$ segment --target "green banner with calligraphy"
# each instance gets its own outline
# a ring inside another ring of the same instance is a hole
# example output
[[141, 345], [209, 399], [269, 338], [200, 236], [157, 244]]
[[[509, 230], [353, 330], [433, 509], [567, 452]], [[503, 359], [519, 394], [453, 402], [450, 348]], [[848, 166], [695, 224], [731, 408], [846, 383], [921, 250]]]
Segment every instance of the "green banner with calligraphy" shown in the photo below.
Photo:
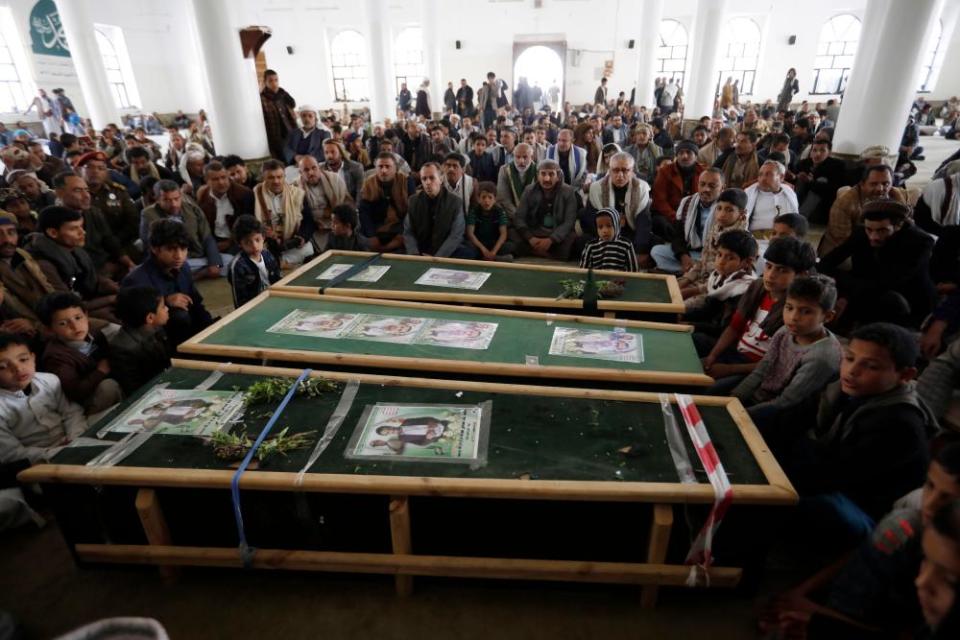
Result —
[[70, 52], [60, 19], [57, 6], [53, 0], [41, 0], [34, 5], [30, 15], [30, 33], [32, 45], [32, 51], [36, 54], [66, 57], [70, 57]]

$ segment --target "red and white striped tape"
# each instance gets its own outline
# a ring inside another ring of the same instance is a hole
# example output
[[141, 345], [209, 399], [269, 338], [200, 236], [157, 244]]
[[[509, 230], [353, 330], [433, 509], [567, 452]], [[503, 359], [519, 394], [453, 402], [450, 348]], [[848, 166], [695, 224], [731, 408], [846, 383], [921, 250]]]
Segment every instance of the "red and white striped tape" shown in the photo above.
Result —
[[714, 503], [703, 527], [694, 541], [686, 558], [686, 563], [692, 565], [690, 574], [687, 580], [688, 586], [696, 586], [698, 579], [698, 568], [703, 571], [706, 584], [709, 585], [709, 568], [713, 562], [712, 553], [713, 539], [733, 498], [733, 492], [729, 480], [699, 412], [690, 395], [675, 394], [683, 418], [697, 454], [707, 474], [715, 495]]

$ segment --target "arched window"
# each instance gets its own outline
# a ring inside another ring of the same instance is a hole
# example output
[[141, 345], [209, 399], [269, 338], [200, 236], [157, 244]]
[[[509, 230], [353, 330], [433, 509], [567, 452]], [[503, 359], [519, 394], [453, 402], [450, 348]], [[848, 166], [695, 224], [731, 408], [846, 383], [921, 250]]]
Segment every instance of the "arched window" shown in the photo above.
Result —
[[95, 28], [95, 35], [101, 55], [108, 82], [116, 105], [122, 109], [134, 107], [139, 101], [139, 96], [136, 89], [129, 59], [121, 29], [115, 26], [97, 24]]
[[679, 21], [667, 19], [661, 21], [658, 36], [659, 44], [656, 55], [657, 61], [657, 75], [676, 80], [677, 85], [682, 87], [684, 77], [689, 40], [686, 28]]
[[415, 91], [424, 77], [425, 73], [422, 32], [420, 27], [409, 27], [404, 29], [397, 35], [394, 48], [394, 58], [396, 89], [398, 93], [405, 82], [411, 91]]
[[822, 28], [815, 59], [810, 94], [838, 94], [845, 90], [849, 74], [853, 63], [861, 32], [861, 21], [855, 16], [848, 14], [841, 14], [830, 19]]
[[5, 12], [2, 16], [5, 20], [4, 29], [0, 30], [0, 112], [12, 113], [23, 111], [28, 105], [26, 94], [15, 60], [12, 49], [5, 34], [7, 27], [11, 27], [13, 20], [8, 9], [4, 7]]
[[921, 74], [920, 92], [928, 92], [932, 90], [935, 78], [938, 74], [939, 68], [943, 61], [937, 59], [941, 43], [943, 26], [941, 21], [938, 19], [934, 26], [934, 30], [925, 55]]
[[718, 75], [717, 92], [727, 77], [732, 77], [734, 81], [739, 81], [739, 96], [752, 95], [757, 68], [761, 41], [761, 34], [760, 29], [756, 22], [750, 18], [738, 17], [729, 20], [725, 26], [725, 35], [720, 55], [720, 70]]
[[365, 38], [358, 31], [346, 30], [338, 33], [331, 42], [331, 57], [332, 73], [336, 101], [347, 102], [369, 101], [368, 71], [367, 67]]

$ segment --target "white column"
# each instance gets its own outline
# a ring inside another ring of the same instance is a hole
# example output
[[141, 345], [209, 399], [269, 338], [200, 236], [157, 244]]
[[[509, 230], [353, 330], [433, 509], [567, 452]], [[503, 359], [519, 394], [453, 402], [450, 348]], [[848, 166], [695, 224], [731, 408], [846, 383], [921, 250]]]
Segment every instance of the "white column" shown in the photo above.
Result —
[[394, 80], [395, 74], [392, 53], [394, 38], [387, 23], [387, 7], [377, 0], [367, 0], [366, 5], [369, 29], [367, 40], [369, 61], [371, 72], [371, 95], [370, 106], [372, 122], [382, 121], [386, 118], [394, 118], [394, 98], [397, 92]]
[[[875, 57], [879, 48], [887, 43], [881, 43], [877, 37], [863, 37], [867, 34], [878, 34], [883, 26], [887, 4], [887, 0], [879, 0], [883, 5], [882, 10], [866, 10], [861, 27], [861, 37], [858, 44], [851, 72], [842, 98], [841, 113], [842, 118], [843, 105], [849, 103], [861, 105], [866, 98], [863, 94], [867, 87], [866, 83], [856, 82], [851, 82], [855, 76], [859, 61], [872, 61]], [[835, 134], [833, 141], [835, 152], [839, 152], [837, 145], [838, 139]], [[871, 146], [878, 143], [874, 142], [861, 147]]]
[[867, 146], [881, 144], [886, 146], [895, 154], [900, 142], [912, 102], [915, 97], [928, 41], [932, 34], [935, 20], [939, 18], [945, 0], [913, 0], [906, 2], [891, 0], [872, 0], [867, 4], [865, 25], [878, 22], [871, 12], [878, 12], [882, 18], [876, 31], [864, 31], [861, 43], [867, 38], [879, 43], [870, 56], [862, 56], [859, 47], [847, 86], [834, 138], [834, 149], [838, 154], [855, 155]]
[[684, 117], [685, 121], [694, 121], [706, 115], [712, 115], [715, 101], [718, 63], [721, 34], [724, 30], [724, 17], [727, 0], [698, 0], [694, 32], [691, 42], [693, 49], [692, 63], [685, 90]]
[[100, 129], [109, 123], [120, 125], [120, 114], [109, 85], [99, 47], [96, 40], [94, 24], [87, 11], [87, 3], [74, 0], [58, 0], [57, 5], [59, 14], [76, 72], [86, 105], [90, 111], [89, 116], [95, 128]]
[[[433, 112], [443, 112], [443, 96], [446, 84], [441, 75], [441, 48], [439, 44], [440, 32], [438, 25], [438, 13], [441, 5], [435, 0], [421, 0], [421, 23], [425, 68], [425, 75], [430, 81], [431, 90], [430, 94], [431, 108]], [[417, 87], [407, 87], [415, 94]]]
[[192, 0], [192, 5], [202, 66], [206, 78], [207, 106], [215, 145], [219, 154], [235, 154], [247, 159], [269, 157], [269, 152], [259, 93], [254, 58], [244, 58], [240, 38], [240, 22], [236, 15], [235, 5], [228, 0]]
[[657, 63], [656, 54], [659, 44], [659, 29], [662, 19], [663, 0], [645, 0], [642, 9], [642, 16], [640, 20], [640, 29], [637, 35], [638, 46], [638, 61], [637, 80], [634, 104], [638, 106], [647, 106], [648, 110], [654, 108], [654, 85], [657, 75], [656, 69]]

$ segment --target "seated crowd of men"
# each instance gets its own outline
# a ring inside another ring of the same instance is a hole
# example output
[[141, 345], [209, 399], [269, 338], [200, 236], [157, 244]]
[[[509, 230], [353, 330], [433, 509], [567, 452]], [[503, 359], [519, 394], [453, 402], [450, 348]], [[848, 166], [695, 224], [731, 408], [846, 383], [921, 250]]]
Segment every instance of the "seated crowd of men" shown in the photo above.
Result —
[[[62, 157], [50, 156], [39, 143], [16, 141], [0, 153], [7, 168], [0, 212], [0, 464], [27, 464], [48, 458], [81, 430], [83, 413], [95, 414], [164, 369], [175, 346], [212, 322], [194, 280], [227, 276], [238, 307], [280, 278], [281, 268], [298, 265], [331, 248], [498, 261], [526, 255], [578, 261], [584, 267], [630, 271], [653, 268], [678, 275], [697, 350], [715, 384], [708, 392], [739, 397], [802, 496], [798, 517], [828, 546], [848, 551], [867, 538], [900, 496], [924, 484], [929, 469], [940, 469], [939, 505], [914, 506], [915, 521], [946, 533], [942, 518], [960, 518], [944, 495], [960, 498], [960, 443], [932, 449], [960, 375], [960, 162], [947, 162], [917, 197], [899, 186], [914, 148], [869, 147], [852, 165], [832, 157], [832, 118], [828, 109], [794, 111], [748, 105], [729, 122], [707, 117], [684, 139], [669, 118], [621, 100], [553, 113], [498, 104], [495, 113], [446, 113], [436, 121], [399, 110], [397, 120], [369, 125], [359, 113], [345, 127], [304, 104], [295, 110], [300, 122], [275, 139], [282, 122], [266, 119], [274, 158], [263, 163], [257, 180], [238, 156], [219, 157], [203, 134], [188, 141], [175, 130], [165, 154], [139, 130], [123, 135], [109, 125], [96, 140], [61, 136]], [[766, 624], [806, 628], [812, 617], [793, 600], [779, 605]], [[859, 612], [832, 601], [820, 614], [835, 624], [867, 623]], [[810, 222], [827, 226], [818, 248], [805, 241]], [[936, 631], [960, 604], [925, 619]], [[273, 74], [271, 100], [290, 108]], [[50, 396], [42, 417], [30, 394]], [[36, 373], [33, 352], [46, 373]]]

